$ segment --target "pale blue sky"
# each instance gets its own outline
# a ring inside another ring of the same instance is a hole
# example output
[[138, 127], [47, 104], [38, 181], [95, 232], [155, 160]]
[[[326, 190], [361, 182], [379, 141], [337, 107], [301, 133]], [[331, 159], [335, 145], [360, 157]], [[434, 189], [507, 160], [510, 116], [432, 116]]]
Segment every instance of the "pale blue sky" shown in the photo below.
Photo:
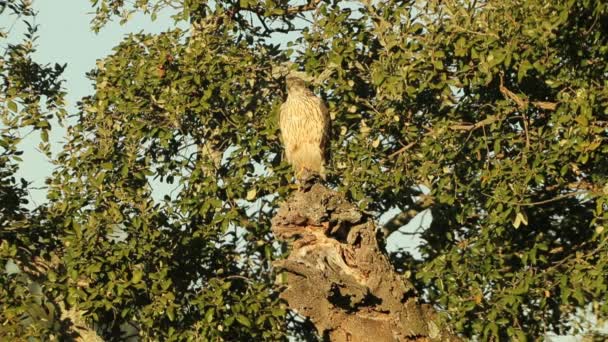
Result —
[[[91, 94], [93, 89], [90, 81], [85, 77], [85, 73], [94, 68], [96, 60], [110, 54], [112, 50], [128, 33], [142, 31], [154, 33], [162, 32], [172, 27], [173, 22], [168, 15], [161, 15], [154, 23], [147, 16], [137, 15], [123, 27], [115, 22], [109, 24], [97, 34], [90, 29], [90, 21], [93, 16], [93, 10], [88, 0], [33, 0], [33, 6], [38, 13], [36, 23], [40, 26], [35, 57], [36, 61], [42, 63], [68, 63], [64, 75], [67, 94], [68, 112], [73, 114], [76, 110], [75, 105], [82, 97]], [[52, 166], [44, 156], [34, 148], [40, 143], [36, 134], [31, 134], [19, 145], [24, 152], [24, 161], [17, 176], [32, 182], [32, 188], [43, 187], [45, 178], [51, 175]], [[64, 140], [65, 130], [57, 125], [54, 125], [50, 136], [54, 153], [60, 150]], [[45, 201], [46, 190], [34, 189], [30, 191], [30, 208]], [[24, 26], [21, 22], [17, 21], [9, 36], [9, 41], [21, 40]], [[0, 18], [0, 27], [10, 28], [15, 21], [15, 16], [7, 16], [8, 10]]]

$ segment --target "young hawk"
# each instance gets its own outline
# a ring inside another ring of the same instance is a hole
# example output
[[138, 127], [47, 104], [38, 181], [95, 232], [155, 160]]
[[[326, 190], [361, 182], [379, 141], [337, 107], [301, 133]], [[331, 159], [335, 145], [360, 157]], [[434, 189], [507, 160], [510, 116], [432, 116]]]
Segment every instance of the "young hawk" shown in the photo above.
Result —
[[318, 175], [325, 180], [325, 166], [327, 155], [330, 126], [330, 118], [328, 110], [323, 101], [308, 89], [304, 81], [298, 77], [288, 76], [286, 82], [288, 95], [286, 100], [280, 107], [280, 128], [287, 161], [293, 166], [297, 181], [304, 182], [312, 176]]

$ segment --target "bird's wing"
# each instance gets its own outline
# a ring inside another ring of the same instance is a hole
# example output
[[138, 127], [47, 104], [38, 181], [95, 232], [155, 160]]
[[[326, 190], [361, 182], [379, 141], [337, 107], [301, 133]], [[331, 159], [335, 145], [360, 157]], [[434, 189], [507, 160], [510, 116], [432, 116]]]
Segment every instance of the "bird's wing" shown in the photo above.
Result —
[[282, 126], [282, 122], [284, 118], [284, 114], [283, 113], [285, 109], [286, 103], [287, 102], [283, 102], [280, 107], [279, 109], [279, 113], [278, 117], [279, 125], [280, 129]]
[[284, 134], [285, 134], [284, 130], [286, 129], [286, 124], [285, 120], [287, 119], [286, 115], [287, 107], [287, 102], [283, 102], [280, 107], [279, 110], [278, 120], [280, 132], [281, 141], [285, 144]]
[[323, 151], [326, 162], [330, 156], [330, 150], [329, 148], [331, 135], [331, 117], [328, 109], [323, 100], [319, 98], [319, 106], [321, 110], [322, 117], [323, 123], [323, 136], [321, 142], [321, 147]]

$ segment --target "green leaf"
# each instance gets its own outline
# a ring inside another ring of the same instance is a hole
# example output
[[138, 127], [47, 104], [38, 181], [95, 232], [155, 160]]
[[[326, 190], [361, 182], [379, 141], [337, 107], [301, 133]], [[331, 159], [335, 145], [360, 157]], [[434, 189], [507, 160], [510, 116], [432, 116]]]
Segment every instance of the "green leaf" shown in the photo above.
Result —
[[7, 104], [8, 109], [13, 112], [17, 112], [18, 111], [18, 107], [16, 103], [13, 101], [8, 101]]
[[131, 282], [136, 284], [140, 282], [141, 282], [143, 275], [143, 271], [139, 269], [134, 269], [132, 277]]
[[212, 322], [214, 317], [214, 312], [216, 310], [212, 307], [211, 307], [207, 309], [205, 313], [205, 319], [207, 323], [211, 323]]
[[248, 327], [249, 328], [251, 327], [251, 323], [249, 319], [245, 316], [241, 314], [237, 314], [236, 316], [236, 320], [244, 326]]

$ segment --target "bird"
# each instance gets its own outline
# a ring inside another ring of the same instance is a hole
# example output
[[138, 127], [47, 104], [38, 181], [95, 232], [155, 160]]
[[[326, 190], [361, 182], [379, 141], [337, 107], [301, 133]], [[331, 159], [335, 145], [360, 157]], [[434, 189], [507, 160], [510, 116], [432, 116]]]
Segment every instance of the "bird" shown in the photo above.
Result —
[[317, 97], [307, 86], [304, 80], [298, 76], [288, 75], [286, 79], [287, 98], [280, 108], [279, 125], [286, 159], [294, 170], [296, 180], [302, 185], [316, 176], [326, 179], [326, 173], [325, 166], [330, 153], [328, 147], [331, 119], [327, 107], [321, 98]]

